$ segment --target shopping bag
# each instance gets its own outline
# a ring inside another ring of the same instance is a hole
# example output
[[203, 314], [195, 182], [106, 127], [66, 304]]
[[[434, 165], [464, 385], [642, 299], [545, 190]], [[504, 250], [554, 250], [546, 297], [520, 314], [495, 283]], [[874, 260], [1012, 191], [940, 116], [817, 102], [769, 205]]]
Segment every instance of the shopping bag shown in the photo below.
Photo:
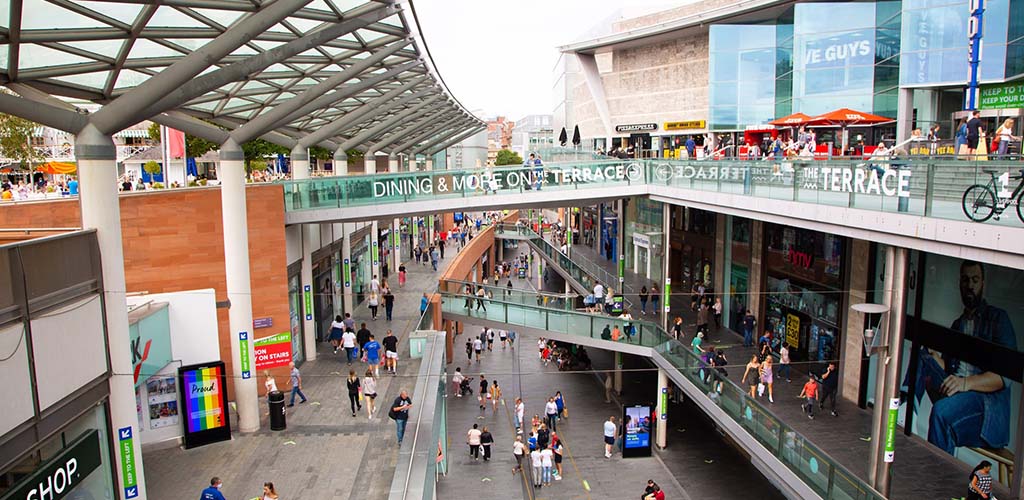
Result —
[[757, 392], [758, 396], [763, 396], [764, 390], [765, 390], [765, 386], [764, 384], [759, 382], [757, 386]]

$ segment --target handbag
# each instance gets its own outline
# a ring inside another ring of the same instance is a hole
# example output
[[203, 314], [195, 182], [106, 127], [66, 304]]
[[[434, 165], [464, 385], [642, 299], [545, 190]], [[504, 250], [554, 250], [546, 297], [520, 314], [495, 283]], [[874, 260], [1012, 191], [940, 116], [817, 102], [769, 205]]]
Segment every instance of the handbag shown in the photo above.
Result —
[[757, 394], [762, 397], [764, 392], [765, 388], [765, 387], [764, 383], [759, 382], [757, 386]]

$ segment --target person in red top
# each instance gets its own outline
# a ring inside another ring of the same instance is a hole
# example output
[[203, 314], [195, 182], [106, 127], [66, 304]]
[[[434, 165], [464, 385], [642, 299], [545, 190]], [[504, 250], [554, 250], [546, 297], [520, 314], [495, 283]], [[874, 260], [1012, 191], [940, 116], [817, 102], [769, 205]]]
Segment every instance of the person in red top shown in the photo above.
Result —
[[799, 396], [800, 397], [806, 397], [806, 402], [804, 406], [804, 409], [807, 414], [809, 419], [814, 419], [814, 407], [815, 407], [818, 394], [818, 385], [812, 374], [805, 384]]
[[654, 484], [649, 487], [652, 491], [648, 494], [644, 496], [644, 500], [665, 500], [665, 495], [658, 484]]

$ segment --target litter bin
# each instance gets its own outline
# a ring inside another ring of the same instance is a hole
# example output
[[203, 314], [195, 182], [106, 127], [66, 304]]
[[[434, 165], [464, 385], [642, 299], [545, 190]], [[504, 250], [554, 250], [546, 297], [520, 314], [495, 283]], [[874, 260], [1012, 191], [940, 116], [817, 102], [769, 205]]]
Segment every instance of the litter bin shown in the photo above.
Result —
[[268, 394], [268, 398], [270, 422], [270, 428], [274, 431], [286, 430], [285, 403], [285, 395], [280, 391], [273, 391]]

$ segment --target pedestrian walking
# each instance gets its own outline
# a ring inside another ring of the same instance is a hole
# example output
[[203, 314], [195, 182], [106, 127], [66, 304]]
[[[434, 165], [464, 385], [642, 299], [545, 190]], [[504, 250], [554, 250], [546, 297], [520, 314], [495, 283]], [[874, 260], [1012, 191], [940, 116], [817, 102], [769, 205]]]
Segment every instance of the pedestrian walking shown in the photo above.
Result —
[[658, 285], [653, 282], [650, 288], [650, 293], [652, 309], [652, 313], [656, 315], [660, 313], [661, 294]]
[[560, 419], [567, 418], [567, 408], [566, 410], [564, 399], [560, 391], [556, 391], [555, 397], [554, 397], [556, 405], [558, 412], [558, 418]]
[[398, 276], [399, 284], [400, 288], [405, 286], [407, 279], [407, 272], [405, 264], [399, 265]]
[[365, 352], [364, 348], [367, 342], [368, 343], [370, 339], [371, 333], [367, 326], [365, 322], [361, 322], [361, 327], [356, 333], [356, 340], [358, 344], [359, 348], [359, 355], [361, 359], [364, 355], [365, 357]]
[[471, 429], [467, 432], [467, 443], [469, 447], [469, 454], [474, 460], [478, 460], [480, 451], [482, 431], [478, 428], [478, 424], [473, 424]]
[[545, 421], [550, 429], [557, 432], [557, 426], [558, 412], [554, 397], [550, 397], [545, 405]]
[[788, 343], [783, 343], [779, 351], [780, 356], [779, 367], [778, 371], [781, 378], [784, 371], [787, 383], [791, 382], [791, 372], [789, 348]]
[[486, 402], [490, 396], [489, 387], [489, 383], [487, 380], [485, 375], [482, 372], [480, 375], [478, 399], [479, 407], [481, 411], [481, 415], [485, 412], [486, 408]]
[[721, 329], [722, 322], [723, 306], [720, 297], [716, 297], [714, 303], [712, 307], [715, 322], [716, 326], [716, 330]]
[[295, 402], [295, 396], [298, 395], [301, 399], [300, 404], [306, 402], [307, 400], [306, 396], [302, 393], [301, 387], [302, 383], [301, 374], [299, 370], [295, 365], [293, 361], [292, 363], [289, 363], [290, 373], [291, 396], [290, 399], [289, 407], [293, 407]]
[[774, 403], [773, 396], [773, 375], [774, 373], [772, 368], [773, 358], [769, 355], [760, 366], [760, 376], [761, 384], [763, 384], [763, 388], [767, 390], [769, 402], [773, 404]]
[[551, 438], [551, 432], [549, 428], [542, 422], [537, 429], [537, 443], [539, 448], [542, 449], [547, 448], [550, 442]]
[[458, 398], [462, 398], [462, 393], [461, 386], [464, 380], [466, 380], [461, 370], [461, 367], [457, 367], [452, 377], [452, 381], [453, 391]]
[[341, 315], [337, 315], [331, 324], [328, 338], [333, 348], [333, 353], [337, 354], [341, 343], [341, 339], [344, 332], [345, 326]]
[[645, 316], [646, 312], [647, 304], [649, 300], [649, 293], [647, 288], [644, 284], [641, 288], [639, 295], [639, 299], [641, 307], [641, 314]]
[[472, 364], [472, 360], [473, 348], [474, 340], [470, 338], [467, 338], [465, 346], [466, 346], [466, 352], [467, 356], [468, 364]]
[[401, 446], [408, 418], [408, 411], [412, 406], [412, 402], [408, 395], [407, 390], [402, 389], [399, 396], [395, 399], [389, 412], [389, 417], [396, 421], [396, 426], [397, 442], [399, 447]]
[[219, 477], [214, 476], [210, 481], [210, 486], [204, 489], [201, 493], [200, 500], [226, 500], [220, 490], [222, 487], [222, 482]]
[[818, 386], [813, 375], [810, 375], [801, 392], [798, 397], [805, 398], [804, 411], [807, 414], [808, 418], [813, 420], [814, 416], [814, 410], [818, 393]]
[[422, 316], [425, 312], [428, 306], [429, 300], [427, 293], [423, 293], [420, 304], [420, 315]]
[[495, 332], [494, 329], [487, 328], [487, 350], [489, 351], [493, 351], [493, 345], [495, 336]]
[[483, 343], [480, 338], [474, 338], [472, 342], [473, 342], [473, 350], [476, 356], [476, 360], [479, 364], [481, 357], [481, 353], [483, 349]]
[[385, 288], [383, 297], [384, 301], [386, 317], [386, 321], [392, 321], [395, 297], [389, 288]]
[[380, 353], [381, 345], [376, 341], [374, 336], [371, 334], [368, 341], [364, 347], [365, 357], [369, 370], [376, 376], [378, 372], [380, 364]]
[[560, 439], [556, 439], [552, 444], [552, 448], [554, 459], [555, 470], [553, 472], [554, 479], [557, 481], [562, 480], [562, 467], [563, 453], [564, 449]]
[[370, 310], [371, 314], [371, 318], [374, 322], [377, 318], [378, 314], [379, 303], [379, 299], [378, 292], [374, 291], [371, 291], [368, 300], [368, 306]]
[[973, 470], [970, 476], [968, 488], [967, 500], [979, 500], [992, 498], [991, 493], [992, 478], [990, 475], [992, 464], [987, 460], [982, 460]]
[[497, 408], [502, 396], [502, 391], [495, 379], [490, 386], [488, 396], [491, 401], [492, 405], [492, 410], [497, 413]]
[[517, 434], [522, 434], [522, 419], [526, 413], [526, 406], [520, 398], [515, 398], [515, 430]]
[[437, 267], [440, 256], [439, 252], [435, 247], [431, 247], [430, 255], [430, 259], [433, 271], [437, 271]]
[[507, 331], [502, 329], [498, 331], [499, 339], [499, 340], [501, 344], [502, 350], [505, 350], [507, 345], [508, 339], [508, 333]]
[[603, 433], [605, 448], [605, 458], [611, 458], [612, 454], [612, 448], [615, 443], [616, 430], [615, 417], [611, 415], [603, 425]]
[[475, 294], [477, 298], [477, 305], [476, 310], [478, 311], [482, 308], [485, 313], [487, 309], [485, 302], [486, 297], [486, 293], [482, 285], [477, 288], [477, 289]]
[[516, 435], [513, 445], [513, 454], [515, 465], [512, 470], [513, 476], [518, 472], [522, 472], [522, 464], [525, 452], [525, 445], [523, 442], [521, 435]]
[[367, 409], [367, 416], [369, 420], [373, 420], [373, 414], [375, 411], [375, 399], [377, 396], [376, 378], [373, 371], [367, 370], [361, 384], [362, 393], [364, 397], [363, 400]]
[[836, 398], [838, 390], [838, 375], [836, 371], [836, 366], [834, 362], [830, 362], [828, 366], [821, 376], [821, 396], [819, 402], [819, 409], [824, 410], [825, 401], [830, 400], [830, 407], [831, 415], [837, 417], [836, 404]]
[[744, 347], [749, 347], [753, 346], [753, 333], [757, 322], [752, 311], [748, 308], [746, 311], [742, 321], [742, 326], [744, 338]]
[[541, 488], [542, 484], [543, 462], [541, 452], [539, 449], [535, 449], [530, 452], [533, 478], [533, 484], [535, 488]]
[[342, 346], [346, 352], [347, 365], [351, 365], [353, 359], [355, 359], [358, 353], [357, 348], [357, 337], [353, 330], [348, 326], [342, 336]]
[[398, 340], [390, 328], [388, 329], [382, 342], [385, 352], [385, 366], [387, 371], [393, 375], [397, 375], [397, 369], [398, 355], [397, 350]]
[[747, 382], [748, 375], [750, 375], [749, 388], [749, 394], [752, 399], [756, 397], [755, 391], [757, 390], [758, 380], [758, 373], [760, 366], [756, 355], [754, 355], [746, 365], [744, 373], [741, 379], [741, 384]]
[[357, 410], [362, 410], [362, 390], [361, 383], [354, 370], [350, 370], [349, 374], [346, 380], [347, 392], [350, 403], [352, 417], [355, 417]]
[[489, 461], [491, 457], [491, 449], [494, 442], [494, 439], [492, 435], [489, 431], [487, 426], [483, 426], [482, 431], [480, 437], [480, 443], [482, 450], [483, 457], [484, 461]]

